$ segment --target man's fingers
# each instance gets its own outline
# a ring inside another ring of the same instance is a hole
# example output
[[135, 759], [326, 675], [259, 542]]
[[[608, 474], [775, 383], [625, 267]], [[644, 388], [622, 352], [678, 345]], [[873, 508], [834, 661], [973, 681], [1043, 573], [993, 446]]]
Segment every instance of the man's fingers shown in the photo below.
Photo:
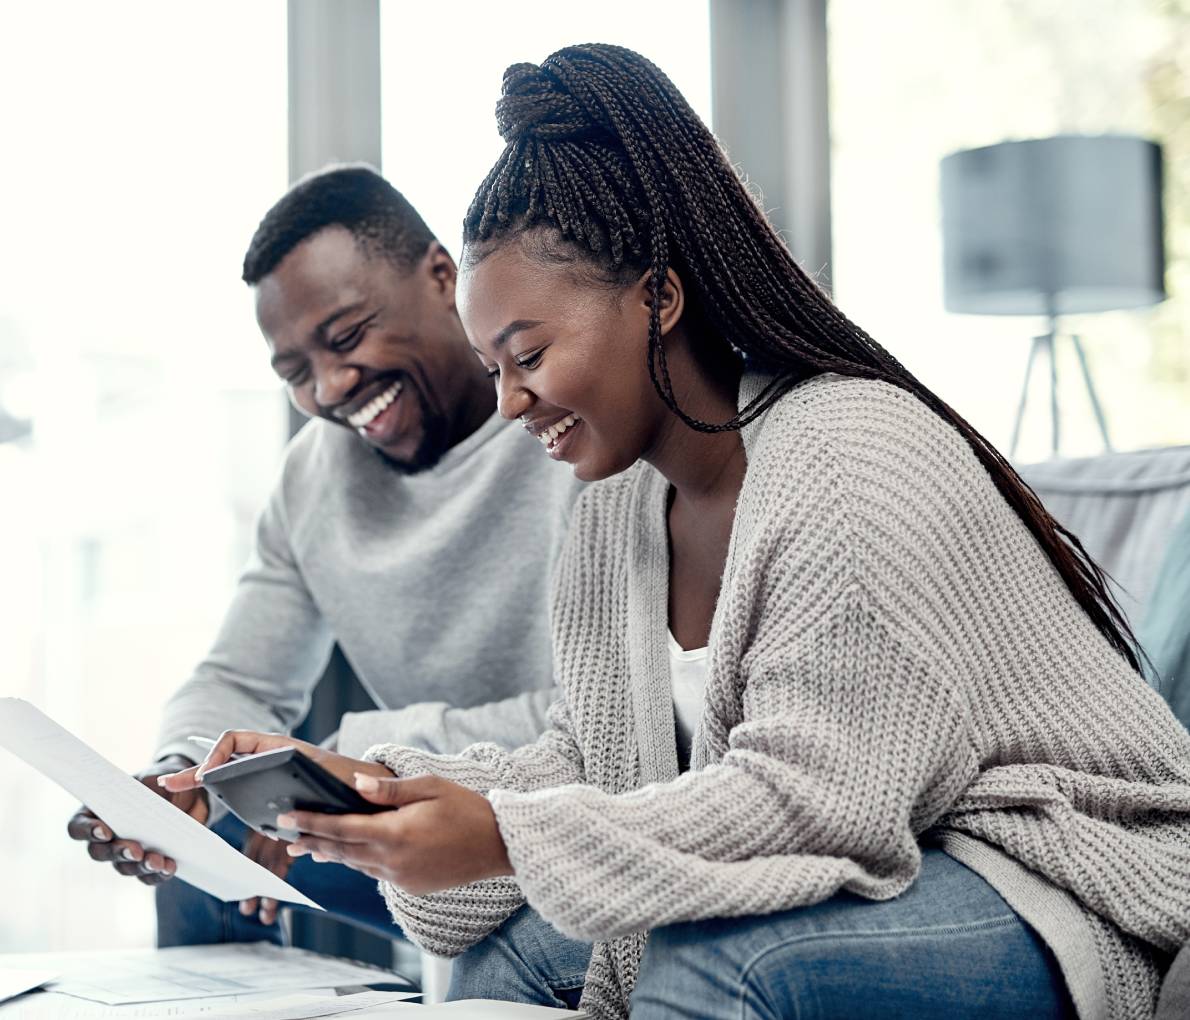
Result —
[[248, 899], [242, 900], [239, 905], [240, 914], [246, 916], [251, 916], [257, 912], [260, 902], [260, 898], [254, 897]]
[[89, 854], [94, 860], [130, 863], [135, 867], [144, 859], [144, 850], [138, 842], [127, 840], [115, 840], [110, 842], [92, 841], [88, 847]]
[[278, 902], [270, 898], [261, 898], [259, 918], [261, 923], [267, 926], [273, 924], [276, 919], [278, 907]]
[[111, 830], [92, 813], [86, 809], [82, 809], [70, 818], [68, 825], [68, 835], [73, 839], [83, 841], [107, 841], [113, 838]]
[[355, 788], [364, 798], [373, 803], [393, 807], [398, 807], [424, 800], [432, 799], [441, 795], [443, 781], [439, 777], [428, 775], [405, 779], [392, 778], [388, 779], [357, 772], [355, 776]]

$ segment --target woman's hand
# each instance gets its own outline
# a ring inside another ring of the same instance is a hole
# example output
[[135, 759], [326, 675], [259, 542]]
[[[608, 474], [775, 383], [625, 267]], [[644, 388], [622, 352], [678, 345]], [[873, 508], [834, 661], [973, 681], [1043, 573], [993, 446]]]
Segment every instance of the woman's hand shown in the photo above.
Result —
[[249, 731], [228, 730], [224, 732], [199, 765], [182, 771], [157, 777], [158, 784], [171, 794], [201, 788], [202, 778], [207, 771], [230, 760], [233, 755], [252, 754], [284, 747], [293, 747], [329, 771], [347, 785], [354, 785], [355, 774], [392, 778], [391, 771], [378, 763], [360, 761], [281, 734], [266, 734]]
[[278, 817], [277, 827], [299, 830], [303, 835], [287, 849], [293, 857], [309, 852], [316, 862], [341, 862], [376, 879], [390, 882], [411, 893], [421, 895], [483, 879], [514, 873], [493, 810], [485, 797], [447, 780], [432, 776], [398, 779], [362, 774], [355, 777], [354, 787], [368, 801], [400, 809], [369, 815], [329, 815], [297, 811]]

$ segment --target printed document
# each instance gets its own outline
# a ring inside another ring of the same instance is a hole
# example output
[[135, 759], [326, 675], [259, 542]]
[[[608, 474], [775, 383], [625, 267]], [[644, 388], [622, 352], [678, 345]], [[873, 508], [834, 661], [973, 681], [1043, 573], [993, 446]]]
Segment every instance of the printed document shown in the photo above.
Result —
[[123, 838], [132, 839], [177, 861], [177, 877], [226, 902], [261, 896], [321, 909], [319, 905], [266, 869], [249, 859], [201, 824], [121, 770], [25, 700], [7, 697], [0, 699], [0, 744], [75, 796]]

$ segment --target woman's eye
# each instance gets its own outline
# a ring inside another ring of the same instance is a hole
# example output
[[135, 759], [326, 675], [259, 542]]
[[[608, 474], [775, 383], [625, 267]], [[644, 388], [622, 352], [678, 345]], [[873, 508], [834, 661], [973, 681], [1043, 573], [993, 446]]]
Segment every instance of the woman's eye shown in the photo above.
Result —
[[544, 353], [544, 348], [526, 356], [516, 359], [516, 364], [520, 367], [526, 369], [532, 369], [538, 365]]
[[488, 379], [495, 379], [499, 375], [499, 371], [498, 367], [494, 367], [490, 369], [487, 369], [485, 374]]

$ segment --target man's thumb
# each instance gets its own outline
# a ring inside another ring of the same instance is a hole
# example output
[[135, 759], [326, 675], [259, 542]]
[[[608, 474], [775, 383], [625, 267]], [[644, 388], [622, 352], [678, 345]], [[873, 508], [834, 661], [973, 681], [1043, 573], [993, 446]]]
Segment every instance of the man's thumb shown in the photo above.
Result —
[[434, 776], [421, 776], [410, 779], [382, 778], [361, 773], [355, 773], [355, 785], [358, 792], [367, 800], [373, 803], [395, 808], [431, 798], [437, 795], [438, 778]]

